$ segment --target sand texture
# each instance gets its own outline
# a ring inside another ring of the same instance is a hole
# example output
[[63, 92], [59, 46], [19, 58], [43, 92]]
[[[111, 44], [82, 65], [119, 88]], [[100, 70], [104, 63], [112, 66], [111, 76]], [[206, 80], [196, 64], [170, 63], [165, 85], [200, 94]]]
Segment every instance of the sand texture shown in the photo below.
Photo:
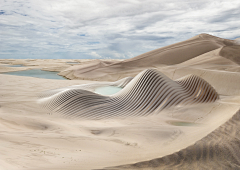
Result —
[[[188, 40], [154, 50], [127, 60], [52, 60], [30, 59], [26, 60], [0, 59], [0, 73], [33, 69], [55, 71], [71, 80], [44, 79], [31, 77], [0, 74], [0, 170], [47, 170], [132, 169], [190, 169], [240, 169], [240, 111], [240, 49], [239, 40], [229, 40], [216, 37], [206, 34], [201, 34]], [[103, 95], [95, 93], [96, 88], [109, 86], [123, 88], [122, 90], [112, 95]], [[12, 65], [21, 65], [24, 67], [8, 67]]]

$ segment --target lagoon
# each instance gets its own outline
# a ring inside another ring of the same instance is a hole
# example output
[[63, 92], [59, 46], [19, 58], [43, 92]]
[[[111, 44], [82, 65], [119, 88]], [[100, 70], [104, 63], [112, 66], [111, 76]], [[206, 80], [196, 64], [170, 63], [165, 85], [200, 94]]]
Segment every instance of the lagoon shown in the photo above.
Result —
[[21, 76], [35, 77], [38, 78], [50, 79], [54, 79], [67, 80], [63, 77], [56, 74], [59, 72], [43, 71], [45, 70], [35, 69], [29, 69], [31, 70], [18, 71], [3, 73], [2, 74], [14, 75]]
[[[26, 67], [23, 65], [19, 64], [17, 65], [0, 65], [2, 67]], [[6, 64], [8, 64], [7, 62]]]
[[95, 93], [97, 93], [103, 95], [111, 95], [116, 93], [120, 91], [121, 90], [123, 89], [121, 87], [113, 86], [106, 86], [104, 87], [99, 87], [95, 89]]

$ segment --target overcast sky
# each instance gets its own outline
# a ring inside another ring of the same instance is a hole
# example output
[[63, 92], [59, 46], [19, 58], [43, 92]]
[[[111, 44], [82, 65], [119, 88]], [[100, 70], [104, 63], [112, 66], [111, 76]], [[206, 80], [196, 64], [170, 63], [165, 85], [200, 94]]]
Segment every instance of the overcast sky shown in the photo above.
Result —
[[85, 58], [130, 58], [149, 51], [168, 45], [185, 40], [201, 33], [206, 33], [223, 38], [232, 39], [240, 38], [240, 0], [134, 0], [0, 0], [0, 58], [74, 58], [78, 59]]

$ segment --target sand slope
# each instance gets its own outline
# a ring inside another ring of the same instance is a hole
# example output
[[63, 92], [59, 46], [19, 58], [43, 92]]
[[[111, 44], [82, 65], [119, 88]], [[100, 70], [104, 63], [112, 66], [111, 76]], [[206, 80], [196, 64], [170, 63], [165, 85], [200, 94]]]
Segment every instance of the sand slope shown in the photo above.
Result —
[[240, 169], [240, 129], [240, 112], [238, 111], [231, 119], [211, 133], [205, 137], [194, 144], [180, 151], [170, 155], [160, 158], [128, 165], [116, 166], [118, 167], [104, 168], [105, 169], [129, 169], [127, 170], [136, 169], [146, 170], [149, 169], [209, 169]]

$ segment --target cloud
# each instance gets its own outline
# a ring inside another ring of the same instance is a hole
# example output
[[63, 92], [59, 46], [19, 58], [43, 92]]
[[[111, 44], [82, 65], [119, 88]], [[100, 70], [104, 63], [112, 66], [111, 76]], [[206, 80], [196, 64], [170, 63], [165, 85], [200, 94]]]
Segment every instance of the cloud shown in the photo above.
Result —
[[174, 43], [185, 40], [201, 33], [207, 33], [224, 38], [233, 39], [240, 37], [240, 14], [239, 10], [240, 6], [240, 0], [234, 0], [230, 1], [224, 0], [204, 0], [200, 1], [192, 0], [170, 0], [166, 1], [160, 0], [122, 0], [118, 1], [104, 0], [91, 0], [87, 1], [67, 0], [60, 0], [56, 1], [46, 0], [37, 1], [33, 0], [9, 0], [7, 1], [1, 0], [0, 21], [0, 54], [1, 58], [128, 58]]
[[96, 58], [102, 58], [102, 56], [101, 56], [94, 51], [89, 54]]

